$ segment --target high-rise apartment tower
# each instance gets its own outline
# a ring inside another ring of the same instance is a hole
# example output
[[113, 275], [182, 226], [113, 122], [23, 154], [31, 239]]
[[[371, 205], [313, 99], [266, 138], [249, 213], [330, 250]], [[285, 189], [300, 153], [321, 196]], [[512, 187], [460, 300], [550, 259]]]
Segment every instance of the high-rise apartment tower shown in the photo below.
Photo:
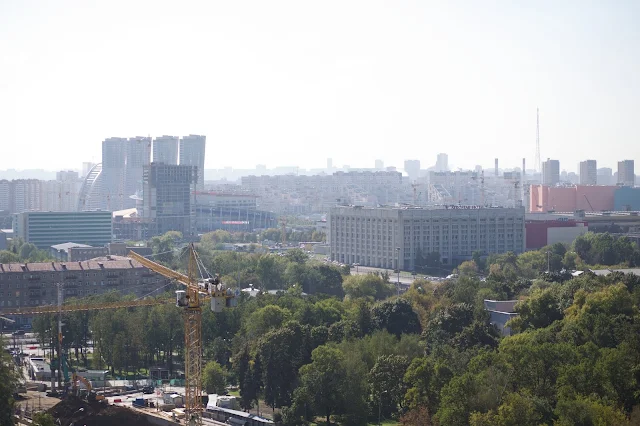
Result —
[[205, 156], [206, 136], [196, 135], [190, 135], [182, 138], [180, 142], [179, 151], [179, 164], [182, 165], [194, 166], [198, 169], [196, 171], [198, 176], [196, 188], [199, 192], [204, 190], [204, 172]]

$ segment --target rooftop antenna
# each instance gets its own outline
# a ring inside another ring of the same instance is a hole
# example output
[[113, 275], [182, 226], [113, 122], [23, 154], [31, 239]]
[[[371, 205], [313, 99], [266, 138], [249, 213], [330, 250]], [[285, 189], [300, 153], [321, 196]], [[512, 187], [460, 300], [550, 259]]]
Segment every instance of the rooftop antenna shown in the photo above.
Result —
[[534, 166], [537, 172], [541, 172], [541, 160], [540, 151], [539, 130], [539, 108], [537, 108], [536, 113], [536, 151], [535, 155]]

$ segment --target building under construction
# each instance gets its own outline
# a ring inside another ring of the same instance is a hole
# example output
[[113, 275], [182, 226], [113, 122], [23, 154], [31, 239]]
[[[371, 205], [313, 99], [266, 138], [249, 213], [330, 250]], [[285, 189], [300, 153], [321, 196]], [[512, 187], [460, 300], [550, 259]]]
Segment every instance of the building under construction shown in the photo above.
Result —
[[154, 162], [144, 168], [143, 181], [143, 206], [142, 217], [149, 220], [153, 229], [151, 235], [159, 235], [169, 231], [179, 231], [187, 238], [195, 236], [195, 207], [196, 185], [198, 181], [198, 170], [196, 166], [182, 165], [174, 165]]

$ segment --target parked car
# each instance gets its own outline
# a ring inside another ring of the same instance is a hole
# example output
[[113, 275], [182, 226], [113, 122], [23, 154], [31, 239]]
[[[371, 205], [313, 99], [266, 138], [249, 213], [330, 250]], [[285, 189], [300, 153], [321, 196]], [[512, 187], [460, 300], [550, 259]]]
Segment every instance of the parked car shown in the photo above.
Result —
[[143, 395], [144, 394], [153, 394], [155, 390], [153, 386], [146, 386], [142, 388]]
[[14, 335], [25, 335], [25, 330], [17, 330], [12, 333]]

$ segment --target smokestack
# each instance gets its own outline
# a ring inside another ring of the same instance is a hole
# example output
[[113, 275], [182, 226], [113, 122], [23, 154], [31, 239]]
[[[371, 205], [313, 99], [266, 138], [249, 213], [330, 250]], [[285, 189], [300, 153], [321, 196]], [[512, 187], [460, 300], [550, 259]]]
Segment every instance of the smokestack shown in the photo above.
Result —
[[498, 177], [499, 175], [498, 158], [495, 158], [495, 176]]

